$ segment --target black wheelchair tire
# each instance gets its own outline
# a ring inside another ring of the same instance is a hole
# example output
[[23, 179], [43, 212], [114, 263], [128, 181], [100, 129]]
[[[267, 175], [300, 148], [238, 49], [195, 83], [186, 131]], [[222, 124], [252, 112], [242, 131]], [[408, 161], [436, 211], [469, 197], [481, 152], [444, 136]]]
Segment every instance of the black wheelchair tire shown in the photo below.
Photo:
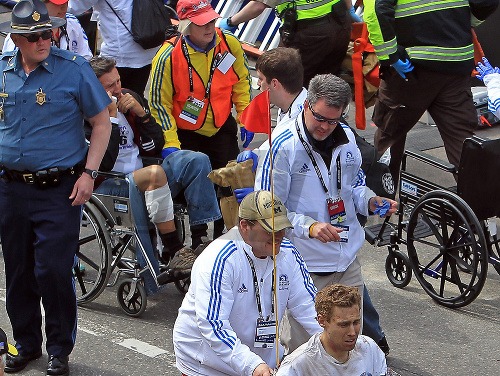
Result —
[[89, 202], [83, 204], [82, 213], [82, 217], [79, 242], [79, 247], [76, 253], [77, 258], [77, 262], [73, 270], [77, 300], [78, 305], [85, 304], [91, 302], [99, 296], [106, 286], [111, 271], [110, 264], [111, 266], [112, 251], [110, 247], [110, 238], [105, 219], [96, 206]]
[[399, 251], [390, 251], [386, 258], [385, 264], [385, 268], [386, 274], [388, 278], [392, 285], [398, 288], [403, 288], [407, 286], [410, 282], [412, 277], [412, 270], [411, 265], [407, 256]]
[[[458, 308], [470, 304], [479, 294], [486, 280], [488, 263], [486, 239], [480, 223], [473, 211], [464, 200], [454, 193], [443, 190], [434, 190], [423, 195], [416, 204], [411, 212], [407, 230], [407, 244], [409, 260], [416, 278], [426, 293], [439, 304], [451, 308]], [[414, 232], [419, 221], [423, 221], [431, 229], [431, 235], [419, 236]], [[464, 249], [469, 249], [469, 261], [465, 262], [459, 252]]]
[[133, 282], [133, 280], [129, 278], [122, 281], [119, 286], [117, 292], [117, 299], [123, 311], [129, 316], [133, 317], [137, 317], [141, 316], [146, 309], [147, 303], [147, 296], [146, 291], [140, 280], [136, 283], [132, 298], [127, 302], [126, 299], [130, 292]]

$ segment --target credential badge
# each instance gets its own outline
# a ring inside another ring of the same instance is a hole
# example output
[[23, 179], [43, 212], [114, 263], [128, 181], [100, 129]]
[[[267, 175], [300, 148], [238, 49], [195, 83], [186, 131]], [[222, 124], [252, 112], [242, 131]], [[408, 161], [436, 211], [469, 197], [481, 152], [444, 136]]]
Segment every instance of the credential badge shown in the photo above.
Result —
[[34, 11], [32, 15], [33, 20], [37, 22], [38, 21], [40, 20], [40, 14], [36, 11]]

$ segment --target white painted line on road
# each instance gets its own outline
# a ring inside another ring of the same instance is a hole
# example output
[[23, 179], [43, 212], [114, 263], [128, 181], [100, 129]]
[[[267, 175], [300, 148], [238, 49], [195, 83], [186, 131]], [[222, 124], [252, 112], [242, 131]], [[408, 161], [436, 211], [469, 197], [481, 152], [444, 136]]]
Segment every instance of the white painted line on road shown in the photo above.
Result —
[[[175, 355], [171, 352], [148, 343], [134, 338], [128, 338], [125, 333], [115, 331], [110, 328], [91, 320], [85, 320], [85, 327], [81, 325], [83, 320], [79, 319], [78, 326], [78, 331], [84, 332], [96, 337], [104, 337], [111, 342], [151, 358], [155, 358], [159, 356], [166, 356], [170, 360], [175, 359]], [[94, 328], [94, 330], [88, 329], [88, 327]]]
[[89, 334], [99, 337], [100, 335], [96, 332], [88, 329], [82, 328], [79, 324], [78, 329], [78, 331], [82, 331], [88, 334]]
[[131, 338], [122, 341], [117, 343], [126, 348], [130, 349], [147, 356], [153, 358], [160, 355], [168, 353], [168, 351], [139, 340]]

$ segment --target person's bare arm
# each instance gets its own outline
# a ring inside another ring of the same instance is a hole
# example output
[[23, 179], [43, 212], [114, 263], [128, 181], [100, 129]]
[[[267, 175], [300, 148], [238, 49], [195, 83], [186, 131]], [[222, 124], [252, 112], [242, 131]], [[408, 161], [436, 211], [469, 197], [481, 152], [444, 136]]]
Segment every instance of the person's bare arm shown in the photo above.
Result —
[[[90, 139], [90, 144], [85, 168], [93, 170], [97, 170], [100, 164], [108, 145], [111, 131], [111, 126], [108, 109], [104, 108], [100, 113], [88, 119], [88, 121], [92, 127], [92, 131]], [[73, 199], [72, 206], [83, 205], [91, 196], [93, 191], [94, 179], [86, 173], [83, 173], [79, 178], [75, 184], [72, 192], [69, 198]]]
[[246, 22], [259, 16], [268, 6], [260, 1], [252, 0], [239, 11], [231, 17], [231, 24], [235, 26], [241, 23]]

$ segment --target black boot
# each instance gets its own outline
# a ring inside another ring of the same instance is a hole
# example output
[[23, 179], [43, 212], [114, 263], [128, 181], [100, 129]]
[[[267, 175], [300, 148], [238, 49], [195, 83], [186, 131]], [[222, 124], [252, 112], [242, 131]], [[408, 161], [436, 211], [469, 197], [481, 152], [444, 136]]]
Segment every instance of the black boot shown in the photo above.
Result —
[[163, 245], [163, 249], [160, 259], [166, 266], [171, 258], [172, 259], [176, 252], [183, 248], [184, 246], [179, 239], [177, 232], [178, 231], [174, 231], [169, 233], [163, 234], [160, 233], [160, 237]]
[[208, 234], [207, 236], [208, 225], [206, 224], [197, 224], [199, 225], [194, 225], [190, 226], [192, 244], [191, 249], [196, 250], [198, 246], [207, 241], [208, 241]]

